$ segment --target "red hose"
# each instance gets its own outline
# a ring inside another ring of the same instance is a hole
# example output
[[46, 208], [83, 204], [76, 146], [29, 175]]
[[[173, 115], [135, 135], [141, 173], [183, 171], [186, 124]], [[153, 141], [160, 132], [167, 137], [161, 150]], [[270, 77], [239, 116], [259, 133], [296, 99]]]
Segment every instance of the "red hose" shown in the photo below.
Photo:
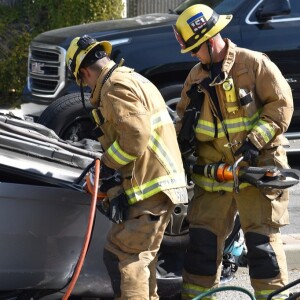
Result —
[[97, 194], [99, 182], [100, 164], [100, 160], [96, 158], [95, 163], [95, 169], [94, 186], [94, 190], [92, 194], [92, 200], [90, 209], [88, 225], [87, 229], [84, 243], [81, 252], [78, 263], [77, 264], [71, 281], [68, 287], [62, 300], [67, 300], [71, 294], [73, 290], [81, 271], [87, 251], [88, 247], [91, 237], [92, 230], [95, 217], [97, 200]]

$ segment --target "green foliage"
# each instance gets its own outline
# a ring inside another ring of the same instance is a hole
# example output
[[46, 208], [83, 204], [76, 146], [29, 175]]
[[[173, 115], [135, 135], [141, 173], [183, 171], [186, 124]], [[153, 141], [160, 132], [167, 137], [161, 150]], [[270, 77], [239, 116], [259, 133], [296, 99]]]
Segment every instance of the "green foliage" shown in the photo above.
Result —
[[22, 0], [22, 8], [25, 15], [28, 18], [29, 22], [33, 27], [34, 32], [38, 33], [49, 30], [78, 24], [89, 23], [94, 21], [114, 19], [121, 18], [121, 14], [123, 9], [123, 5], [121, 0], [51, 0], [53, 1], [45, 0], [35, 0], [30, 1], [26, 0]]
[[121, 18], [123, 7], [122, 0], [24, 0], [20, 0], [18, 5], [11, 7], [0, 4], [0, 107], [12, 107], [18, 105], [22, 90], [26, 82], [27, 71], [28, 49], [31, 40], [38, 34], [42, 32], [58, 28], [97, 21]]

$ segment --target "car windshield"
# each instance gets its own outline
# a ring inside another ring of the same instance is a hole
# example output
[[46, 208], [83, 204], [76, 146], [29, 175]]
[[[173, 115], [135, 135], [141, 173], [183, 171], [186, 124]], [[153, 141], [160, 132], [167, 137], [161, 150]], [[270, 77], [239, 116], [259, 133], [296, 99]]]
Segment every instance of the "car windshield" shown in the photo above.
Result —
[[187, 8], [190, 6], [197, 4], [204, 4], [210, 7], [220, 14], [231, 14], [239, 7], [241, 3], [245, 1], [246, 0], [240, 1], [242, 0], [187, 0], [183, 2], [173, 10], [173, 12], [179, 15], [180, 14]]

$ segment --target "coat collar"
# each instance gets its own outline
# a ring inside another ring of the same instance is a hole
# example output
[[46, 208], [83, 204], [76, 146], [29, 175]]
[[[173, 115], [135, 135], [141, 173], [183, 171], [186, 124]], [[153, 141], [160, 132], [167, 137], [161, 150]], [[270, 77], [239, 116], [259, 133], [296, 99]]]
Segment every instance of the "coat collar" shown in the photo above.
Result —
[[228, 77], [228, 75], [233, 66], [234, 62], [235, 62], [236, 50], [236, 45], [229, 39], [224, 39], [224, 40], [227, 45], [227, 50], [222, 66], [221, 73], [213, 79], [210, 85], [212, 86], [222, 84]]
[[100, 103], [101, 99], [101, 95], [102, 83], [108, 73], [113, 66], [114, 68], [115, 62], [113, 61], [109, 61], [104, 67], [101, 72], [97, 80], [97, 81], [96, 85], [91, 94], [90, 102], [94, 107], [98, 107]]

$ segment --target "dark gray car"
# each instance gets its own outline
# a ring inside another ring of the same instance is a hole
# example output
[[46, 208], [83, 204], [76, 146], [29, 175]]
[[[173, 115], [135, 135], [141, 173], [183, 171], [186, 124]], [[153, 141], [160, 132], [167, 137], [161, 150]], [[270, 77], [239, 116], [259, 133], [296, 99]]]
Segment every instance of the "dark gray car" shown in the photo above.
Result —
[[[91, 195], [85, 191], [85, 175], [95, 158], [101, 158], [101, 150], [97, 141], [85, 140], [75, 143], [63, 141], [51, 130], [42, 125], [1, 114], [0, 119], [0, 190], [0, 299], [39, 299], [45, 297], [49, 299], [61, 299], [72, 277], [84, 243], [91, 203]], [[176, 206], [159, 254], [157, 273], [160, 296], [174, 296], [180, 289], [183, 255], [187, 239], [188, 226], [185, 220], [187, 204]], [[91, 243], [81, 273], [73, 291], [72, 296], [105, 298], [113, 296], [109, 277], [102, 261], [103, 247], [110, 222], [97, 210]]]

